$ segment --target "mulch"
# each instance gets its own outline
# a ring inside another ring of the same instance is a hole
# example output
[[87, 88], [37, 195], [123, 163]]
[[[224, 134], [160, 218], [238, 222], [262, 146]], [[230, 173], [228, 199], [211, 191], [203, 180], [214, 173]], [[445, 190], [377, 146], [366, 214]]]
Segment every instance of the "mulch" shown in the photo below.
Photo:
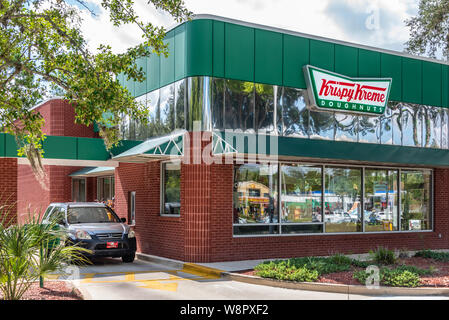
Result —
[[[436, 287], [440, 288], [445, 287], [449, 287], [449, 262], [444, 262], [418, 257], [412, 257], [408, 258], [403, 258], [399, 259], [396, 266], [404, 264], [418, 267], [422, 269], [427, 269], [431, 267], [434, 272], [430, 275], [426, 275], [420, 276], [421, 284], [422, 287]], [[324, 283], [354, 285], [361, 285], [357, 280], [353, 278], [353, 274], [355, 271], [364, 270], [361, 268], [354, 268], [352, 270], [348, 271], [326, 274], [319, 277], [317, 282]], [[243, 270], [238, 272], [239, 274], [255, 276], [254, 270]], [[389, 266], [392, 268], [395, 266]]]
[[[83, 300], [81, 293], [76, 289], [71, 287], [70, 285], [63, 281], [44, 281], [44, 288], [40, 288], [38, 283], [33, 283], [27, 292], [23, 295], [22, 300]], [[2, 300], [2, 297], [0, 293], [0, 300]]]

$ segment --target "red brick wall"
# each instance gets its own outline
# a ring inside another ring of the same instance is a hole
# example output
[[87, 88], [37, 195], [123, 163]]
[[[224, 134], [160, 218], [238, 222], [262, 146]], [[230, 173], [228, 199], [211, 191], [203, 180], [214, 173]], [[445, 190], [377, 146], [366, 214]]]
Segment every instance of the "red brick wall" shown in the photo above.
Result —
[[[82, 167], [64, 166], [44, 166], [49, 179], [48, 190], [45, 190], [37, 180], [29, 165], [18, 165], [18, 213], [20, 221], [24, 221], [29, 213], [36, 214], [42, 214], [51, 202], [67, 202], [72, 201], [72, 178], [68, 176]], [[96, 178], [86, 178], [86, 201], [94, 201], [96, 197]]]
[[438, 249], [449, 248], [449, 169], [435, 169], [434, 174], [434, 232], [416, 233], [408, 232], [391, 234], [385, 233], [379, 234], [341, 235], [286, 236], [233, 238], [232, 233], [232, 187], [233, 181], [232, 174], [232, 165], [212, 165], [212, 171], [211, 178], [214, 183], [211, 189], [211, 196], [214, 200], [211, 204], [211, 257], [210, 261], [224, 261], [271, 258], [282, 258], [311, 255], [327, 255], [337, 253], [364, 253], [379, 246], [385, 246], [392, 249]]
[[115, 210], [120, 217], [124, 217], [128, 220], [128, 195], [130, 191], [136, 191], [136, 224], [134, 228], [136, 234], [137, 244], [137, 248], [139, 252], [181, 260], [184, 260], [184, 215], [181, 210], [181, 217], [160, 217], [160, 162], [156, 161], [143, 164], [120, 163], [120, 165], [115, 171]]
[[0, 219], [5, 218], [5, 222], [10, 221], [12, 222], [17, 220], [17, 158], [0, 158], [0, 200], [2, 207], [0, 210]]
[[48, 135], [65, 136], [98, 138], [98, 133], [93, 132], [93, 126], [87, 126], [75, 123], [75, 108], [65, 100], [57, 99], [53, 99], [36, 108], [35, 110], [41, 113], [45, 120], [45, 123], [43, 128], [43, 132]]

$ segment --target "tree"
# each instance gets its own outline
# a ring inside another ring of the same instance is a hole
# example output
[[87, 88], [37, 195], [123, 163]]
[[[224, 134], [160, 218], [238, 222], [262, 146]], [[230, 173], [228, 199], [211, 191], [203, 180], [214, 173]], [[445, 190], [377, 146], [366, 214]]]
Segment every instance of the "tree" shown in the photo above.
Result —
[[[46, 136], [42, 133], [43, 117], [29, 109], [44, 98], [49, 89], [58, 90], [75, 108], [75, 118], [77, 123], [90, 125], [96, 122], [108, 150], [119, 142], [118, 125], [122, 116], [126, 115], [143, 122], [148, 120], [148, 112], [143, 105], [135, 101], [130, 92], [119, 84], [116, 75], [124, 73], [126, 80], [145, 81], [144, 73], [135, 63], [137, 58], [157, 54], [168, 55], [167, 46], [163, 41], [165, 29], [141, 20], [135, 10], [133, 0], [101, 0], [101, 4], [108, 12], [112, 23], [116, 26], [136, 24], [142, 32], [143, 43], [120, 54], [115, 54], [107, 44], [101, 45], [96, 53], [90, 51], [80, 28], [81, 21], [78, 9], [63, 0], [0, 0], [0, 122], [4, 131], [15, 135], [19, 146], [19, 155], [27, 155], [36, 174], [41, 177], [45, 176], [40, 160], [42, 154], [41, 145]], [[192, 13], [184, 7], [184, 0], [147, 0], [148, 5], [167, 12], [179, 23], [190, 18]], [[94, 13], [87, 2], [80, 0], [73, 1]], [[102, 116], [106, 112], [111, 115], [106, 121]]]
[[442, 53], [447, 60], [449, 57], [449, 0], [420, 0], [418, 15], [407, 20], [406, 19], [406, 24], [410, 29], [410, 38], [406, 45], [406, 50], [411, 53], [423, 55], [427, 54], [431, 57], [435, 57], [438, 49], [442, 49]]

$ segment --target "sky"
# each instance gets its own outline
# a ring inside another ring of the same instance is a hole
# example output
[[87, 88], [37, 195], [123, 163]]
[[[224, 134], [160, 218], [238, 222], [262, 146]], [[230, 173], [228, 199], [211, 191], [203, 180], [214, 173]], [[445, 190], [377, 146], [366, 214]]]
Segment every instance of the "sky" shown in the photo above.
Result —
[[[404, 45], [409, 37], [409, 31], [405, 24], [405, 20], [417, 14], [418, 10], [418, 0], [271, 0], [185, 0], [186, 7], [195, 14], [212, 14], [245, 21], [335, 39], [381, 48], [404, 52]], [[108, 15], [100, 5], [100, 0], [91, 0], [88, 5], [95, 9], [96, 16], [91, 15], [87, 10], [81, 10], [82, 22], [82, 29], [88, 41], [89, 48], [94, 52], [101, 43], [110, 45], [114, 52], [123, 52], [129, 47], [142, 42], [142, 32], [136, 26], [128, 25], [117, 28], [110, 23]], [[150, 4], [143, 0], [134, 0], [136, 11], [144, 21], [148, 21], [158, 26], [169, 28], [176, 23], [167, 13], [157, 10]]]

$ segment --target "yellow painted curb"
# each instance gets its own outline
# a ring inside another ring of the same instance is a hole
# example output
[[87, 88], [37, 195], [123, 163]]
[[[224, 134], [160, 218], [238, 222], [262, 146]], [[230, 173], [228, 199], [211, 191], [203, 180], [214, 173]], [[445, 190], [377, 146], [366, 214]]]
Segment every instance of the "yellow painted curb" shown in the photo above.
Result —
[[208, 267], [207, 267], [193, 263], [184, 263], [182, 270], [180, 270], [180, 272], [184, 272], [200, 276], [205, 278], [212, 279], [216, 279], [221, 278], [221, 277], [225, 272], [225, 271]]

